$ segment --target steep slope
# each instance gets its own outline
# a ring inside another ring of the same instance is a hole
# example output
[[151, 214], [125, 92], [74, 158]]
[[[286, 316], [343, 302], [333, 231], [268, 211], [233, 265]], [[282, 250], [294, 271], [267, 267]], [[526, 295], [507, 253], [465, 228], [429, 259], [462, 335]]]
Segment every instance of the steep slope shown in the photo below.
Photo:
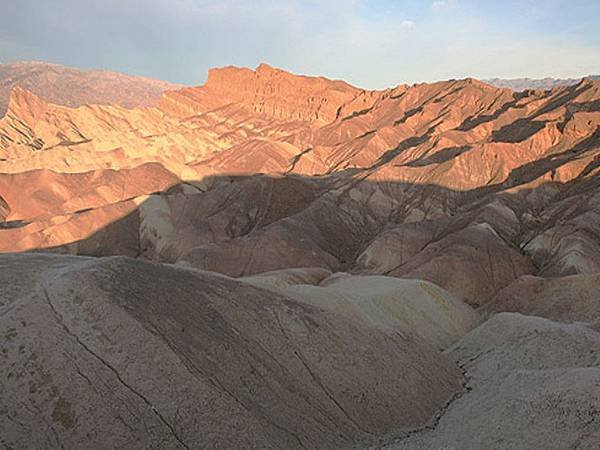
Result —
[[[71, 244], [74, 252], [81, 254], [122, 254], [132, 256], [140, 256], [140, 242], [137, 230], [139, 219], [137, 212], [139, 206], [147, 200], [147, 196], [155, 192], [166, 191], [179, 184], [179, 179], [159, 164], [147, 163], [131, 169], [100, 169], [88, 172], [67, 175], [44, 170], [37, 170], [16, 174], [10, 174], [0, 177], [0, 190], [6, 198], [6, 202], [12, 206], [6, 216], [5, 228], [0, 241], [0, 251], [25, 251]], [[84, 239], [99, 231], [101, 235], [88, 242]]]
[[177, 121], [171, 119], [155, 108], [127, 109], [116, 106], [87, 105], [76, 108], [71, 108], [50, 104], [29, 92], [17, 87], [11, 93], [7, 114], [0, 121], [0, 167], [3, 172], [13, 173], [37, 169], [44, 169], [72, 173], [110, 167], [118, 169], [131, 167], [147, 162], [156, 161], [183, 177], [188, 171], [193, 179], [198, 177], [195, 171], [186, 165], [205, 152], [207, 153], [224, 145], [218, 143], [218, 135], [214, 132], [199, 130], [195, 132], [193, 126], [183, 126]]
[[0, 223], [2, 223], [7, 220], [8, 215], [9, 216], [10, 212], [10, 208], [5, 200], [1, 197], [0, 198]]
[[[8, 174], [0, 178], [0, 188], [6, 201], [13, 206], [6, 220], [32, 221], [36, 219], [76, 213], [88, 209], [94, 209], [108, 204], [123, 202], [141, 195], [165, 191], [179, 183], [179, 179], [158, 164], [154, 163], [147, 163], [131, 169], [104, 169], [67, 175], [46, 170], [37, 170], [15, 174]], [[52, 190], [48, 191], [46, 186], [51, 186]]]
[[12, 89], [17, 86], [28, 90], [50, 102], [62, 105], [74, 107], [86, 104], [114, 104], [130, 108], [141, 106], [150, 106], [156, 104], [164, 91], [182, 88], [180, 85], [159, 80], [136, 76], [132, 76], [108, 71], [84, 70], [41, 62], [14, 62], [16, 63], [0, 64], [0, 118], [4, 115], [7, 109], [9, 94]]

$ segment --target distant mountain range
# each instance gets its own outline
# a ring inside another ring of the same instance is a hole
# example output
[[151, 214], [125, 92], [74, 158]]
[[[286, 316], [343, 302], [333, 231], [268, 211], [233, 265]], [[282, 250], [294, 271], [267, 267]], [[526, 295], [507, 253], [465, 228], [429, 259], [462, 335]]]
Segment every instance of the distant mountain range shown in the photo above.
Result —
[[5, 112], [10, 91], [15, 85], [26, 89], [50, 102], [72, 107], [76, 107], [86, 104], [114, 104], [130, 108], [141, 106], [151, 106], [155, 104], [165, 90], [182, 88], [181, 85], [144, 77], [128, 75], [114, 72], [97, 70], [84, 70], [60, 65], [34, 61], [23, 61], [0, 65], [0, 118]]
[[[509, 88], [519, 92], [527, 89], [542, 89], [547, 90], [559, 86], [567, 86], [574, 85], [581, 81], [582, 78], [569, 78], [563, 79], [546, 77], [542, 79], [520, 78], [507, 79], [495, 78], [483, 80], [487, 83], [500, 88]], [[600, 75], [593, 75], [584, 77], [595, 80], [600, 80]]]

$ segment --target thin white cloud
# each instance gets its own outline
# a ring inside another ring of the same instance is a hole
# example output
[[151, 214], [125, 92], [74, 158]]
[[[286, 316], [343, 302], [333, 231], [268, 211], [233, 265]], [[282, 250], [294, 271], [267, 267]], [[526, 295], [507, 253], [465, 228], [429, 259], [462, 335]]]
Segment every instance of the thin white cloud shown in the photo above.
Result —
[[431, 9], [436, 12], [438, 12], [458, 7], [458, 0], [435, 0], [431, 5]]
[[410, 20], [404, 20], [400, 23], [401, 27], [408, 29], [413, 29], [416, 27], [416, 23], [414, 21]]

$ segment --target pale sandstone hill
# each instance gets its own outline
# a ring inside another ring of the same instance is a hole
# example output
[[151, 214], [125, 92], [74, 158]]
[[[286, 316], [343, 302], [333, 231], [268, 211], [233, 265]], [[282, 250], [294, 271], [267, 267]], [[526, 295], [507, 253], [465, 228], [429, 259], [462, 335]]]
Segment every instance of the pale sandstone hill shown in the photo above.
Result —
[[429, 422], [435, 411], [460, 390], [461, 372], [435, 349], [406, 329], [401, 333], [385, 333], [291, 298], [221, 276], [119, 257], [98, 259], [31, 254], [0, 256], [0, 330], [5, 339], [2, 345], [1, 387], [0, 442], [5, 447], [24, 447], [219, 448], [345, 448], [376, 443], [386, 436], [398, 436]]
[[290, 286], [301, 285], [317, 285], [332, 275], [331, 271], [321, 268], [292, 268], [266, 272], [251, 276], [238, 278], [238, 280], [266, 289], [273, 290], [284, 290]]
[[321, 282], [319, 287], [315, 286], [297, 285], [286, 288], [282, 293], [301, 302], [336, 312], [342, 316], [376, 329], [401, 333], [409, 332], [420, 337], [437, 348], [445, 349], [469, 332], [477, 324], [478, 318], [473, 310], [454, 296], [431, 283], [417, 280], [377, 276], [346, 276], [339, 274]]
[[409, 332], [418, 336], [438, 348], [444, 349], [450, 346], [477, 325], [479, 317], [473, 310], [453, 295], [431, 283], [412, 279], [401, 279], [379, 276], [355, 276], [345, 273], [332, 273], [322, 268], [298, 268], [274, 271], [237, 279], [256, 286], [284, 294], [301, 302], [329, 310], [362, 324], [389, 332]]
[[385, 448], [392, 449], [457, 448], [468, 450], [491, 448], [500, 450], [541, 448], [561, 450], [566, 448], [595, 449], [600, 441], [600, 428], [597, 423], [600, 406], [600, 392], [597, 387], [600, 382], [600, 334], [581, 324], [562, 324], [539, 318], [506, 313], [494, 316], [467, 336], [446, 353], [455, 359], [467, 376], [466, 392], [448, 407], [435, 425]]
[[96, 70], [82, 70], [55, 64], [31, 61], [0, 64], [0, 117], [6, 112], [10, 90], [17, 86], [29, 90], [48, 101], [54, 103], [74, 107], [86, 104], [114, 104], [130, 108], [141, 106], [150, 106], [156, 104], [164, 91], [182, 88], [181, 85], [144, 77], [127, 75], [113, 72]]

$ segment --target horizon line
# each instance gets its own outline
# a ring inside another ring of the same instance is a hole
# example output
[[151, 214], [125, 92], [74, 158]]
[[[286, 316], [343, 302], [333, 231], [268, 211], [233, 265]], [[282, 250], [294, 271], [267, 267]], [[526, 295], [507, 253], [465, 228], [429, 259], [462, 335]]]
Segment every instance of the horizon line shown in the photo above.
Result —
[[210, 71], [229, 68], [233, 68], [241, 70], [246, 69], [254, 72], [258, 71], [261, 66], [266, 66], [273, 69], [285, 72], [292, 75], [315, 78], [322, 78], [332, 81], [337, 81], [346, 83], [355, 88], [367, 91], [379, 91], [392, 88], [403, 85], [413, 86], [414, 85], [473, 79], [487, 83], [499, 81], [513, 82], [522, 81], [550, 81], [577, 82], [589, 78], [600, 77], [600, 73], [596, 75], [592, 73], [580, 76], [560, 77], [549, 75], [542, 77], [529, 76], [525, 75], [521, 76], [502, 77], [498, 76], [484, 78], [471, 75], [441, 79], [433, 79], [417, 81], [400, 81], [396, 84], [378, 88], [365, 88], [354, 84], [342, 78], [331, 77], [323, 74], [302, 73], [276, 66], [266, 62], [262, 62], [253, 68], [249, 66], [231, 64], [210, 67], [206, 72], [204, 80], [195, 84], [190, 84], [157, 77], [152, 75], [132, 73], [112, 68], [96, 67], [84, 67], [49, 61], [45, 60], [26, 59], [18, 60], [0, 61], [0, 66], [20, 64], [40, 64], [60, 67], [77, 70], [84, 72], [101, 72], [112, 73], [131, 77], [149, 79], [156, 81], [177, 85], [184, 87], [197, 87], [202, 86], [207, 82]]

